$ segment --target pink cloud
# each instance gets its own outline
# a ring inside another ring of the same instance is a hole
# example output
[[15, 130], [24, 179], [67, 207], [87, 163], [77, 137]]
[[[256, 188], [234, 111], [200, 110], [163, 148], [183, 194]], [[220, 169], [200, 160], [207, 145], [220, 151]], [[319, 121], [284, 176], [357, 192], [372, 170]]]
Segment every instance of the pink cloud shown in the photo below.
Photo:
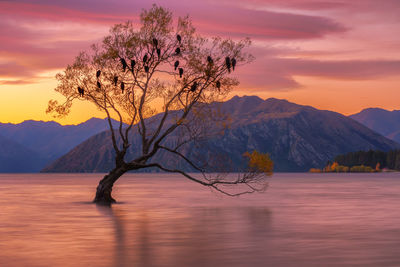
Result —
[[0, 76], [15, 77], [26, 77], [33, 76], [35, 75], [35, 71], [18, 64], [15, 62], [9, 62], [5, 63], [0, 63]]
[[363, 12], [367, 11], [375, 13], [377, 11], [386, 10], [384, 11], [394, 12], [400, 8], [400, 2], [397, 0], [387, 0], [383, 1], [369, 0], [356, 1], [340, 0], [287, 0], [283, 1], [279, 0], [248, 0], [245, 2], [238, 0], [226, 0], [225, 3], [234, 4], [239, 6], [250, 5], [258, 7], [263, 7], [267, 6], [272, 8], [275, 7], [287, 9], [300, 10], [318, 11], [325, 10], [346, 10], [351, 12], [356, 11]]
[[12, 1], [14, 2], [5, 1], [0, 3], [0, 14], [12, 15], [17, 17], [21, 17], [21, 19], [35, 19], [53, 21], [70, 21], [79, 22], [102, 23], [106, 23], [111, 24], [132, 19], [133, 16], [125, 17], [121, 14], [115, 14], [113, 15], [106, 11], [100, 13], [82, 10], [77, 6], [79, 8], [71, 8], [60, 5], [59, 6], [42, 1], [44, 4], [39, 1]]
[[292, 77], [297, 76], [320, 77], [345, 81], [348, 80], [371, 80], [388, 76], [394, 76], [399, 75], [400, 64], [400, 60], [368, 60], [341, 60], [336, 61], [328, 60], [326, 61], [318, 60], [298, 59], [271, 57], [266, 57], [255, 61], [252, 65], [244, 66], [243, 69], [238, 69], [237, 74], [240, 78], [243, 87], [247, 88], [251, 88], [256, 91], [268, 90], [273, 91], [285, 91], [302, 86]]
[[[109, 1], [96, 1], [95, 5], [92, 1], [50, 1], [41, 0], [37, 1], [0, 1], [0, 14], [3, 18], [0, 22], [0, 35], [3, 36], [0, 45], [0, 55], [4, 58], [15, 63], [19, 68], [11, 68], [12, 72], [0, 68], [0, 76], [11, 75], [17, 77], [33, 75], [37, 72], [46, 71], [63, 67], [70, 63], [80, 50], [86, 50], [89, 45], [103, 37], [86, 34], [89, 29], [101, 27], [105, 29], [115, 23], [137, 18], [142, 7], [150, 7], [149, 3], [143, 0], [134, 2], [128, 1], [120, 1], [116, 4]], [[166, 3], [169, 9], [180, 15], [191, 14], [195, 24], [201, 32], [211, 35], [215, 34], [241, 38], [249, 36], [255, 39], [267, 40], [278, 39], [301, 39], [318, 38], [330, 33], [341, 32], [345, 30], [343, 26], [329, 19], [323, 17], [253, 10], [232, 6], [221, 5], [216, 2], [208, 2], [188, 3], [172, 0]], [[72, 29], [52, 29], [54, 23], [64, 23]], [[80, 34], [82, 38], [75, 38]], [[281, 77], [275, 79], [279, 81]]]
[[337, 33], [346, 31], [345, 27], [329, 19], [323, 17], [299, 15], [287, 13], [282, 13], [267, 11], [259, 11], [243, 9], [226, 8], [223, 13], [214, 12], [207, 14], [207, 20], [201, 21], [201, 31], [210, 32], [225, 35], [234, 35], [247, 36], [258, 39], [270, 40], [289, 39], [305, 39], [318, 38], [331, 33]]
[[35, 83], [39, 81], [38, 79], [30, 78], [32, 79], [24, 80], [0, 80], [0, 84], [3, 85], [24, 85], [31, 84]]
[[[193, 18], [196, 25], [200, 25], [199, 30], [208, 33], [221, 33], [224, 35], [237, 35], [246, 36], [263, 39], [300, 39], [317, 38], [330, 33], [342, 32], [347, 29], [338, 23], [328, 18], [317, 16], [303, 15], [279, 12], [254, 10], [232, 6], [221, 5], [216, 2], [210, 3], [199, 2], [190, 4], [180, 1], [168, 1], [165, 5], [179, 15], [186, 15], [188, 12]], [[139, 13], [142, 8], [137, 8], [138, 4], [142, 7], [148, 7], [150, 3], [143, 1], [130, 2], [120, 1], [111, 7], [109, 1], [96, 1], [96, 3], [85, 1], [75, 2], [77, 1], [41, 1], [0, 2], [0, 13], [41, 19], [62, 21], [63, 20], [81, 22], [111, 24], [128, 20], [137, 19]]]
[[290, 59], [282, 63], [288, 67], [288, 71], [294, 75], [298, 75], [320, 77], [324, 77], [338, 79], [363, 80], [373, 79], [388, 76], [398, 75], [400, 68], [400, 60], [355, 60], [329, 61], [307, 60], [290, 60]]
[[[77, 40], [70, 40], [63, 36], [63, 32], [47, 31], [29, 28], [17, 23], [7, 20], [0, 21], [0, 36], [4, 36], [0, 45], [0, 56], [6, 63], [0, 64], [0, 76], [15, 77], [23, 77], [27, 78], [35, 76], [39, 72], [47, 71], [56, 69], [63, 68], [72, 61], [79, 51], [87, 49], [94, 40], [81, 40], [74, 38]], [[61, 38], [56, 37], [60, 34]]]
[[[386, 12], [391, 14], [399, 9], [399, 1], [389, 0], [383, 4], [369, 0], [353, 2], [341, 0], [334, 1], [322, 0], [290, 0], [286, 1], [270, 0], [256, 0], [246, 1], [246, 6], [237, 0], [221, 2], [211, 1], [188, 2], [177, 0], [164, 1], [163, 6], [182, 16], [188, 14], [193, 18], [193, 22], [200, 32], [207, 35], [220, 35], [235, 38], [250, 37], [258, 42], [252, 49], [257, 59], [253, 64], [244, 67], [237, 72], [244, 86], [273, 90], [286, 90], [302, 86], [293, 77], [298, 75], [339, 79], [369, 79], [397, 74], [396, 70], [400, 69], [398, 61], [370, 60], [332, 61], [302, 58], [302, 42], [306, 40], [323, 40], [334, 34], [347, 33], [360, 24], [343, 25], [341, 15], [335, 15], [339, 11], [348, 14], [360, 10]], [[95, 35], [88, 30], [100, 28], [106, 29], [114, 23], [137, 19], [141, 9], [150, 7], [151, 3], [144, 0], [122, 0], [115, 2], [103, 0], [94, 1], [82, 0], [62, 0], [58, 1], [42, 0], [0, 1], [0, 34], [2, 38], [0, 45], [0, 56], [8, 62], [0, 66], [0, 76], [15, 77], [8, 84], [33, 80], [37, 73], [64, 67], [73, 60], [80, 50], [86, 50], [91, 43], [99, 40], [104, 34]], [[262, 46], [266, 43], [283, 43], [283, 47], [278, 49]], [[58, 23], [65, 24], [63, 28], [55, 30], [49, 27]], [[321, 46], [321, 55], [328, 53], [334, 54], [340, 51], [327, 51]], [[287, 47], [293, 41], [300, 47], [296, 50]], [[286, 58], [297, 53], [298, 58]]]

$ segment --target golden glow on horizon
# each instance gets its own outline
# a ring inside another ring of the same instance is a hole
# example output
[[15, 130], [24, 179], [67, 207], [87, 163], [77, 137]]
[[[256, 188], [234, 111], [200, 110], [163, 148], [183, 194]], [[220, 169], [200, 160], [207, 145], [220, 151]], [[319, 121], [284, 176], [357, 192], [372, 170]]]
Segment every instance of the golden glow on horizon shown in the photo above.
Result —
[[[347, 115], [351, 115], [359, 112], [363, 109], [371, 107], [377, 107], [389, 110], [400, 110], [400, 104], [397, 98], [392, 96], [398, 95], [399, 91], [400, 77], [387, 77], [379, 79], [369, 80], [349, 80], [345, 81], [323, 78], [297, 76], [293, 78], [304, 86], [294, 90], [278, 92], [273, 92], [259, 93], [258, 95], [263, 98], [275, 97], [276, 98], [286, 99], [297, 104], [313, 106], [318, 109], [334, 111]], [[245, 93], [240, 94], [249, 94]]]
[[[392, 96], [398, 94], [400, 79], [396, 77], [379, 79], [364, 81], [340, 81], [332, 79], [298, 76], [294, 79], [304, 86], [304, 87], [288, 91], [264, 92], [259, 92], [252, 93], [239, 88], [230, 95], [232, 96], [236, 94], [241, 95], [257, 95], [264, 99], [271, 97], [286, 99], [291, 102], [303, 105], [309, 105], [319, 109], [324, 109], [338, 112], [347, 115], [354, 114], [365, 108], [372, 107], [379, 107], [391, 110], [396, 109], [400, 109], [400, 105], [397, 98]], [[54, 91], [58, 81], [54, 78], [49, 78], [35, 84], [19, 85], [9, 85], [1, 86], [0, 111], [0, 122], [5, 123], [19, 123], [25, 120], [41, 120], [45, 121], [54, 120], [62, 124], [77, 124], [85, 121], [93, 117], [104, 118], [105, 114], [97, 110], [93, 104], [76, 101], [73, 106], [72, 111], [68, 116], [62, 119], [56, 119], [45, 113], [48, 101], [52, 99], [62, 100], [62, 96]]]
[[44, 78], [40, 81], [36, 83], [23, 85], [1, 85], [0, 110], [0, 123], [19, 123], [26, 120], [40, 120], [47, 121], [54, 120], [62, 124], [77, 124], [94, 117], [104, 118], [106, 116], [96, 109], [92, 104], [79, 101], [75, 102], [71, 112], [67, 117], [60, 119], [56, 119], [45, 112], [49, 99], [55, 99], [62, 101], [63, 97], [53, 89], [57, 86], [57, 81], [54, 77], [56, 73], [47, 73], [43, 75], [51, 78]]

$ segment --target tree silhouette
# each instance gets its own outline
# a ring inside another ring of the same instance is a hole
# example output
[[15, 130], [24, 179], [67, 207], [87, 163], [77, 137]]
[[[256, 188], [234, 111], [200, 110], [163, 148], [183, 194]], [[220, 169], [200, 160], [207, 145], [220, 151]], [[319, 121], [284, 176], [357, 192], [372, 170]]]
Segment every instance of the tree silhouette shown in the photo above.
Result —
[[[172, 12], [153, 4], [151, 9], [142, 11], [140, 19], [141, 27], [137, 30], [131, 22], [115, 25], [101, 43], [92, 45], [89, 52], [80, 52], [72, 65], [68, 65], [64, 72], [56, 75], [59, 83], [55, 90], [65, 96], [65, 102], [49, 101], [47, 112], [61, 117], [67, 115], [70, 111], [74, 100], [89, 101], [106, 114], [115, 155], [115, 167], [99, 182], [94, 202], [108, 204], [115, 201], [111, 195], [113, 185], [125, 172], [153, 167], [166, 172], [178, 173], [195, 182], [229, 195], [236, 195], [264, 190], [266, 186], [265, 178], [272, 169], [254, 165], [245, 172], [234, 177], [226, 174], [227, 169], [217, 174], [210, 174], [205, 166], [199, 166], [198, 161], [190, 159], [180, 152], [183, 146], [217, 133], [216, 125], [225, 125], [224, 116], [210, 116], [211, 103], [222, 100], [239, 81], [227, 75], [231, 72], [231, 65], [225, 62], [235, 62], [236, 67], [252, 61], [252, 56], [243, 50], [251, 44], [249, 39], [239, 41], [217, 38], [208, 39], [197, 35], [189, 17], [179, 18], [174, 28]], [[203, 175], [192, 175], [180, 169], [164, 167], [161, 162], [153, 162], [152, 158], [161, 151], [166, 152], [181, 159]], [[127, 151], [131, 145], [137, 153], [133, 158], [127, 158]], [[119, 127], [114, 128], [111, 119], [116, 117], [119, 121]], [[239, 184], [233, 192], [227, 187]], [[140, 142], [132, 142], [136, 135]], [[165, 142], [173, 136], [173, 142]], [[251, 160], [252, 153], [247, 155]]]

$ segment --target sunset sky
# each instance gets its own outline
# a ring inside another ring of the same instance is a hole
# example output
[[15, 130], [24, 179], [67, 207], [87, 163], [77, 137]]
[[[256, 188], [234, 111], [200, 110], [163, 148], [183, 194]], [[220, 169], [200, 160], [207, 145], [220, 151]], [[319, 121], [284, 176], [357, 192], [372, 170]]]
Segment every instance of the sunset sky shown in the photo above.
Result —
[[[171, 0], [154, 2], [169, 9], [177, 16], [190, 15], [194, 25], [201, 34], [208, 36], [218, 35], [235, 39], [250, 37], [253, 42], [251, 51], [257, 60], [235, 72], [242, 84], [231, 95], [257, 95], [263, 98], [283, 98], [296, 103], [339, 112], [348, 115], [367, 107], [380, 107], [391, 110], [400, 108], [400, 0], [394, 0], [251, 0], [247, 1], [229, 0], [215, 0], [197, 1]], [[53, 120], [51, 116], [45, 114], [48, 100], [60, 97], [54, 91], [57, 82], [54, 76], [69, 64], [80, 51], [88, 49], [91, 44], [97, 42], [108, 33], [110, 26], [129, 20], [138, 23], [138, 16], [143, 8], [149, 8], [153, 2], [143, 0], [119, 0], [115, 1], [97, 0], [16, 0], [0, 2], [0, 122], [21, 122], [28, 119], [43, 120]], [[59, 120], [62, 124], [80, 123], [93, 116], [104, 117], [94, 107], [78, 102], [74, 110], [67, 118]]]

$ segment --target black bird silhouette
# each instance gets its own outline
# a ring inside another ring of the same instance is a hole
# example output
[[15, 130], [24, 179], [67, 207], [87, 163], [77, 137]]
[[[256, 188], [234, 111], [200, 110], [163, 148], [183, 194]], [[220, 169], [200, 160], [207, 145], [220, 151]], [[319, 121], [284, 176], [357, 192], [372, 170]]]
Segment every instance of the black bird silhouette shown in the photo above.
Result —
[[144, 66], [145, 72], [148, 73], [149, 71], [149, 66], [145, 65], [147, 66]]
[[207, 60], [209, 64], [213, 64], [213, 60], [211, 56], [209, 56], [208, 55]]
[[217, 81], [216, 84], [216, 88], [219, 90], [221, 86], [221, 85], [220, 81]]
[[181, 79], [184, 71], [183, 70], [183, 68], [179, 68], [179, 73]]
[[97, 81], [97, 86], [100, 90], [101, 89], [101, 85], [99, 81]]
[[96, 78], [100, 78], [99, 77], [101, 74], [101, 70], [97, 70], [96, 74]]
[[229, 74], [231, 70], [231, 61], [229, 57], [226, 57], [225, 60], [226, 66], [228, 70]]
[[197, 89], [198, 83], [196, 82], [194, 82], [191, 87], [190, 90], [192, 92], [193, 92]]
[[127, 64], [124, 58], [121, 58], [120, 60], [122, 65], [123, 71], [124, 73], [126, 71], [127, 65]]
[[153, 38], [153, 44], [156, 48], [158, 45], [158, 40], [155, 38]]
[[81, 97], [85, 96], [84, 95], [84, 89], [80, 87], [78, 87], [78, 92]]
[[146, 53], [143, 58], [143, 62], [146, 63], [148, 58], [148, 56]]
[[174, 68], [176, 71], [179, 65], [179, 61], [176, 61], [174, 64]]
[[115, 86], [117, 86], [118, 81], [118, 77], [116, 76], [115, 75], [113, 81]]
[[133, 71], [136, 64], [136, 61], [135, 60], [131, 60], [131, 67], [132, 71]]
[[236, 64], [236, 59], [234, 58], [232, 58], [231, 62], [232, 64], [232, 68], [234, 72]]
[[179, 34], [176, 36], [179, 43], [180, 44], [181, 44], [181, 40], [182, 40], [181, 36]]
[[180, 54], [181, 50], [178, 46], [175, 51], [175, 54], [178, 55]]
[[121, 90], [123, 94], [124, 92], [125, 86], [124, 82], [121, 82]]
[[160, 48], [156, 48], [158, 49], [156, 50], [158, 58], [160, 58], [161, 54], [161, 49]]

